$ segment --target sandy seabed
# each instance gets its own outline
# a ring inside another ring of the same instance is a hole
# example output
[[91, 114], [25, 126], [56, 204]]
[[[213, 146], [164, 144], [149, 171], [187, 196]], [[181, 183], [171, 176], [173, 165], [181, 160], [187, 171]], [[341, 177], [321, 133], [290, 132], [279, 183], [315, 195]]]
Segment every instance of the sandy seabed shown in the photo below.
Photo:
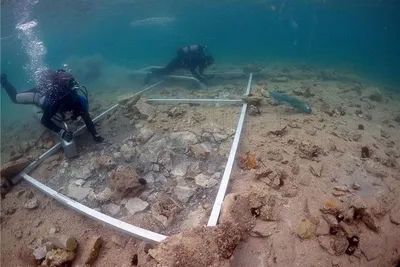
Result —
[[[104, 144], [96, 144], [85, 134], [77, 139], [80, 157], [67, 160], [61, 151], [47, 160], [31, 175], [54, 189], [106, 214], [141, 227], [175, 237], [158, 248], [150, 249], [139, 240], [124, 235], [69, 210], [22, 181], [4, 196], [1, 208], [1, 266], [27, 266], [31, 260], [31, 250], [41, 245], [38, 240], [53, 231], [75, 236], [79, 244], [73, 266], [84, 266], [85, 250], [91, 237], [101, 235], [103, 242], [98, 258], [92, 266], [221, 266], [396, 266], [400, 257], [400, 110], [400, 92], [370, 85], [357, 76], [328, 70], [315, 70], [303, 67], [279, 66], [264, 69], [254, 77], [252, 91], [257, 107], [249, 107], [228, 191], [235, 195], [233, 208], [228, 200], [224, 204], [221, 228], [190, 231], [194, 227], [204, 226], [207, 222], [229, 154], [241, 106], [195, 105], [148, 105], [145, 98], [219, 98], [239, 99], [245, 91], [248, 79], [212, 80], [208, 90], [196, 90], [185, 85], [167, 84], [143, 94], [141, 99], [130, 98], [129, 91], [99, 92], [92, 96], [91, 111], [94, 116], [119, 100], [123, 105], [98, 124], [98, 131], [107, 139]], [[53, 138], [28, 121], [10, 130], [10, 136], [3, 136], [2, 158], [39, 155], [54, 143]], [[296, 96], [312, 106], [312, 114], [303, 114], [286, 105], [277, 105], [269, 96], [268, 91], [278, 91]], [[37, 202], [31, 210], [26, 203]], [[353, 243], [351, 237], [357, 237], [358, 242]], [[139, 179], [147, 180], [145, 186]], [[21, 131], [21, 127], [32, 131]], [[184, 231], [184, 235], [173, 235]]]

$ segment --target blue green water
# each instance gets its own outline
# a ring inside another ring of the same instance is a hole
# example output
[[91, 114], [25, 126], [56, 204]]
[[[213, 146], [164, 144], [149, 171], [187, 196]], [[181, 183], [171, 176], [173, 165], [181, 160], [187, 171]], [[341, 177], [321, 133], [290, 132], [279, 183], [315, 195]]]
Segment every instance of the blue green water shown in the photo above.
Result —
[[[324, 67], [349, 66], [371, 80], [399, 87], [400, 81], [400, 5], [395, 0], [359, 1], [335, 1], [331, 0], [311, 1], [278, 0], [238, 1], [138, 1], [118, 0], [114, 1], [52, 0], [31, 1], [21, 0], [3, 4], [1, 8], [1, 71], [7, 73], [11, 81], [21, 90], [30, 88], [34, 83], [30, 79], [32, 71], [42, 65], [53, 68], [59, 68], [73, 56], [82, 59], [98, 54], [104, 64], [122, 68], [135, 69], [151, 65], [163, 65], [174, 56], [177, 47], [200, 42], [207, 45], [214, 56], [217, 64], [245, 64], [257, 61], [266, 65], [278, 62], [304, 62]], [[1, 109], [2, 123], [11, 118], [27, 111], [12, 104], [2, 90]], [[176, 19], [169, 23], [134, 27], [130, 25], [131, 21], [146, 19], [152, 17], [172, 17]], [[45, 51], [33, 61], [29, 54], [32, 48], [28, 41], [33, 37], [42, 42]], [[21, 22], [36, 21], [37, 25], [33, 28], [29, 38], [15, 27]], [[118, 72], [108, 73], [110, 82], [105, 87], [118, 83]]]

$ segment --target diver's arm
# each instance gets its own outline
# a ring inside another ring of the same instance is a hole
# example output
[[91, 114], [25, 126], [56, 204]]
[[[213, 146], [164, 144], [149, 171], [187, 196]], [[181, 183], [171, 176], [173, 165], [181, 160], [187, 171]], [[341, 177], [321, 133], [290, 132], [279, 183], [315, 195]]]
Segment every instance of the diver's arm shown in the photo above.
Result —
[[43, 114], [41, 119], [41, 123], [47, 128], [56, 133], [58, 133], [63, 129], [58, 126], [51, 120], [52, 116], [48, 108], [44, 108], [43, 110]]
[[199, 72], [204, 78], [203, 72], [204, 74], [205, 67], [206, 66], [203, 65], [199, 66]]
[[97, 134], [94, 123], [93, 122], [88, 112], [87, 111], [82, 114], [81, 115], [82, 119], [83, 119], [88, 130], [91, 135], [93, 136], [97, 135]]
[[200, 82], [205, 83], [205, 80], [201, 73], [196, 69], [198, 68], [190, 68], [190, 70], [193, 76], [200, 81]]
[[82, 96], [77, 95], [76, 98], [75, 104], [71, 107], [72, 112], [73, 110], [73, 115], [75, 118], [79, 116], [82, 118], [85, 124], [87, 129], [89, 132], [93, 137], [96, 142], [100, 143], [105, 139], [97, 133], [93, 120], [92, 120], [88, 111], [88, 102], [86, 98]]
[[68, 142], [71, 142], [73, 138], [73, 132], [69, 131], [68, 131], [65, 129], [61, 128], [54, 123], [51, 118], [52, 118], [52, 114], [51, 116], [49, 109], [44, 109], [43, 112], [42, 119], [41, 117], [41, 122], [44, 126], [52, 131], [57, 134], [61, 136], [61, 138]]
[[99, 135], [96, 130], [93, 122], [88, 112], [87, 111], [82, 114], [82, 117], [85, 123], [88, 130], [91, 134], [92, 135], [95, 142], [100, 143], [104, 141], [104, 138]]

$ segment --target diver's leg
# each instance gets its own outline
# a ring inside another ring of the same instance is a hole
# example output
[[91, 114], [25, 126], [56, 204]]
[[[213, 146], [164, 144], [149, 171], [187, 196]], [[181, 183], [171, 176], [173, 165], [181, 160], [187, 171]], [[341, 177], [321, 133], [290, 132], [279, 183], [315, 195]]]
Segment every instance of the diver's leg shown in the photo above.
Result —
[[180, 58], [176, 57], [177, 58], [172, 59], [165, 67], [157, 69], [153, 69], [152, 72], [153, 74], [158, 75], [167, 75], [173, 72], [179, 68], [180, 68], [180, 62], [181, 62]]
[[16, 89], [8, 80], [7, 75], [2, 73], [1, 76], [1, 85], [5, 90], [9, 97], [12, 102], [17, 103], [18, 103], [16, 99], [17, 94], [17, 90]]
[[173, 72], [181, 67], [181, 61], [179, 57], [177, 57], [173, 59], [164, 67], [162, 68], [155, 68], [151, 70], [151, 73], [147, 74], [145, 80], [145, 84], [148, 84], [151, 80], [154, 77], [167, 75]]
[[40, 97], [37, 93], [37, 88], [33, 88], [24, 92], [18, 93], [15, 87], [10, 83], [5, 74], [1, 74], [1, 84], [4, 89], [12, 102], [18, 104], [36, 104], [40, 105], [41, 98]]

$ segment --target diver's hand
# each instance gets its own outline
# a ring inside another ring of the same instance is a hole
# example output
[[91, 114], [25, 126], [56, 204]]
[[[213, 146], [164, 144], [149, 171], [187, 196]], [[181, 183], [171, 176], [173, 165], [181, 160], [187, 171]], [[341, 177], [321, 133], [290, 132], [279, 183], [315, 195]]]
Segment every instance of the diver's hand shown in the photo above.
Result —
[[70, 142], [72, 141], [73, 137], [73, 132], [64, 130], [63, 128], [59, 133], [60, 133], [60, 135], [65, 141]]
[[208, 87], [206, 82], [201, 82], [200, 85], [202, 89], [207, 89]]
[[5, 73], [1, 73], [1, 75], [0, 84], [3, 85], [3, 83], [7, 83], [8, 81], [7, 75]]
[[98, 134], [97, 134], [93, 136], [94, 141], [98, 143], [102, 143], [104, 140], [105, 139]]

